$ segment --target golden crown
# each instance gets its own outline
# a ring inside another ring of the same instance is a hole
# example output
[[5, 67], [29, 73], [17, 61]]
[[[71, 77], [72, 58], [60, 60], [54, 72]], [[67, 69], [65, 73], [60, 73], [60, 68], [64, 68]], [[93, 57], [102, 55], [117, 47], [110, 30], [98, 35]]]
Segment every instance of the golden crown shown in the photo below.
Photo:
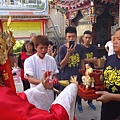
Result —
[[9, 25], [11, 21], [11, 18], [9, 18], [8, 21], [7, 26], [8, 24], [8, 28], [9, 30], [5, 32], [4, 33], [0, 32], [0, 65], [4, 65], [6, 62], [8, 58], [8, 54], [9, 50], [13, 47], [16, 41], [13, 35], [13, 30], [11, 29], [9, 29]]

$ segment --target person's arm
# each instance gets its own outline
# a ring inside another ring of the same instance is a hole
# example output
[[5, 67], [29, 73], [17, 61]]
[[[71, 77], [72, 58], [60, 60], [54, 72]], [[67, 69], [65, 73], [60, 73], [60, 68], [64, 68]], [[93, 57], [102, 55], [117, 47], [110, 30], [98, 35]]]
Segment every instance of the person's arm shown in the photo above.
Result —
[[106, 51], [109, 52], [109, 51], [108, 47], [105, 47]]
[[34, 65], [32, 64], [33, 62], [31, 59], [27, 58], [24, 63], [24, 74], [25, 78], [27, 78], [30, 83], [35, 85], [39, 85], [37, 84], [41, 83], [41, 80], [38, 79], [33, 76], [35, 76], [34, 73], [35, 75], [34, 70]]
[[55, 58], [57, 54], [57, 49], [54, 49], [54, 52], [50, 55], [54, 58]]
[[98, 50], [96, 46], [92, 45], [91, 45], [93, 48], [93, 53], [92, 51], [93, 55], [91, 58], [87, 58], [85, 59], [85, 63], [93, 63], [97, 62], [98, 54]]
[[101, 95], [98, 99], [97, 97], [97, 101], [102, 101], [100, 102], [106, 103], [110, 101], [120, 101], [120, 94], [108, 93], [110, 92], [102, 91], [98, 91], [95, 93]]
[[75, 49], [75, 47], [71, 48], [72, 47], [68, 48], [67, 47], [67, 52], [64, 58], [63, 57], [63, 61], [62, 59], [60, 63], [61, 68], [63, 68], [67, 65], [69, 58], [72, 52], [73, 53]]
[[36, 85], [40, 84], [42, 81], [34, 77], [27, 74], [27, 78], [30, 83]]
[[84, 59], [85, 61], [85, 63], [93, 63], [97, 62], [97, 57], [92, 57], [94, 58]]
[[81, 59], [80, 64], [81, 62], [81, 66], [80, 69], [85, 69], [85, 51], [82, 45], [81, 44], [81, 48], [80, 48], [82, 52], [81, 53], [80, 57]]
[[45, 110], [48, 110], [49, 109], [51, 104], [50, 104], [47, 92], [45, 91], [48, 89], [52, 89], [53, 87], [53, 83], [49, 84], [49, 80], [50, 78], [48, 77], [51, 77], [47, 75], [47, 70], [43, 75], [42, 79], [41, 80], [41, 84], [40, 84], [33, 88], [26, 90], [25, 93], [29, 102], [29, 103], [33, 104], [38, 108]]
[[[74, 113], [76, 97], [78, 88], [77, 85], [79, 84], [76, 82], [77, 83], [73, 83], [66, 87], [59, 95], [56, 99], [51, 106], [50, 110], [48, 111], [50, 112], [44, 111], [46, 110], [42, 110], [40, 109], [45, 109], [45, 107], [47, 104], [48, 106], [49, 98], [48, 99], [46, 95], [45, 97], [45, 89], [41, 87], [45, 86], [43, 85], [44, 86], [39, 86], [43, 84], [41, 84], [35, 87], [38, 87], [36, 91], [35, 92], [31, 94], [30, 92], [29, 96], [34, 95], [34, 99], [37, 100], [34, 102], [38, 102], [36, 104], [40, 105], [40, 103], [43, 108], [44, 106], [44, 108], [37, 109], [33, 107], [30, 110], [29, 108], [26, 114], [26, 118], [28, 119], [32, 118], [33, 119], [35, 118], [36, 119], [57, 120], [73, 120], [74, 118]], [[34, 91], [30, 89], [32, 93]], [[41, 97], [42, 95], [43, 97], [43, 98]], [[37, 91], [37, 95], [36, 93]], [[42, 93], [44, 94], [41, 94]], [[37, 98], [39, 99], [36, 99]]]
[[109, 42], [108, 41], [105, 45], [105, 48], [108, 53], [109, 51], [108, 46]]
[[85, 69], [85, 63], [84, 59], [82, 60], [81, 61], [81, 69]]
[[[77, 85], [78, 85], [77, 81], [76, 83], [72, 83], [65, 88], [59, 95], [55, 100], [52, 105], [51, 110], [53, 106], [55, 110], [56, 107], [57, 109], [57, 103], [60, 107], [61, 106], [67, 111], [69, 118], [69, 120], [73, 120], [74, 116], [75, 103], [78, 89]], [[60, 115], [61, 117], [62, 113], [61, 115], [58, 113], [57, 113], [58, 117]], [[58, 111], [54, 111], [56, 112]]]
[[61, 68], [63, 68], [67, 65], [70, 55], [71, 54], [67, 52], [64, 58], [60, 63]]

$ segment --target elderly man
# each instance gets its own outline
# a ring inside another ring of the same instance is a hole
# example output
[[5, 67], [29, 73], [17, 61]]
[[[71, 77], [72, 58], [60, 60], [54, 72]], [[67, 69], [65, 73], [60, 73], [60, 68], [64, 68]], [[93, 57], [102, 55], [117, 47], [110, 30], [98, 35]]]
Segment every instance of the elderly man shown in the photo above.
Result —
[[100, 96], [97, 100], [100, 101], [102, 101], [101, 118], [101, 120], [114, 120], [118, 117], [120, 116], [120, 111], [119, 113], [120, 109], [120, 28], [118, 28], [115, 33], [114, 36], [113, 43], [113, 47], [116, 54], [114, 54], [110, 56], [109, 55], [105, 63], [103, 72], [104, 74], [104, 80], [106, 87], [106, 91], [100, 91], [96, 93], [101, 95]]

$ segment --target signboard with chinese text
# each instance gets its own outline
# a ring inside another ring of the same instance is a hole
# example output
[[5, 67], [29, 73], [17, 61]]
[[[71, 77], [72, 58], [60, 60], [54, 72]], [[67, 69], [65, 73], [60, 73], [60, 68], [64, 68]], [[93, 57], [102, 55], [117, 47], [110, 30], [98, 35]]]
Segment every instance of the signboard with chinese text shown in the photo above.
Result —
[[[18, 21], [20, 22], [11, 22], [10, 27], [11, 28], [15, 31], [13, 32], [15, 37], [15, 38], [24, 37], [30, 37], [30, 34], [33, 33], [39, 34], [43, 34], [43, 25], [42, 21], [40, 22], [41, 21], [35, 22], [36, 21], [32, 22], [22, 22]], [[6, 31], [7, 29], [7, 22], [3, 22], [3, 31]]]

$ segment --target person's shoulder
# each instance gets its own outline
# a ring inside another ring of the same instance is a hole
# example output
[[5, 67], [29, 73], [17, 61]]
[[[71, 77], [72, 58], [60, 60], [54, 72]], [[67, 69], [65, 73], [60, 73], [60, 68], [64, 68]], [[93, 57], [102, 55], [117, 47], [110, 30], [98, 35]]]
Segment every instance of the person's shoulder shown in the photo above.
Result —
[[64, 43], [63, 45], [61, 45], [59, 49], [65, 49], [66, 47]]
[[77, 42], [76, 46], [82, 46], [82, 44], [78, 44]]
[[107, 43], [111, 43], [111, 40], [107, 42]]
[[97, 46], [93, 44], [90, 44], [91, 47], [97, 48]]
[[47, 54], [44, 56], [48, 59], [54, 60], [54, 57], [53, 57], [48, 54]]
[[106, 61], [106, 63], [112, 62], [114, 65], [115, 61], [116, 63], [118, 59], [117, 54], [112, 54], [114, 55], [107, 56]]
[[76, 44], [76, 47], [83, 48], [85, 47], [81, 44]]
[[97, 46], [93, 44], [90, 44], [90, 47], [93, 49], [97, 50]]
[[60, 46], [59, 49], [59, 53], [64, 53], [67, 49], [66, 45], [64, 44]]
[[32, 61], [34, 58], [35, 60], [35, 58], [37, 55], [37, 53], [36, 53], [31, 56], [25, 59], [27, 60], [24, 61]]
[[115, 54], [108, 56], [107, 59], [112, 59], [117, 58], [117, 54]]
[[19, 56], [25, 56], [26, 53], [25, 52], [21, 52], [20, 51]]
[[111, 41], [107, 41], [106, 44], [107, 45], [111, 43]]
[[31, 59], [36, 57], [37, 55], [37, 53], [34, 54], [27, 58], [30, 58]]

